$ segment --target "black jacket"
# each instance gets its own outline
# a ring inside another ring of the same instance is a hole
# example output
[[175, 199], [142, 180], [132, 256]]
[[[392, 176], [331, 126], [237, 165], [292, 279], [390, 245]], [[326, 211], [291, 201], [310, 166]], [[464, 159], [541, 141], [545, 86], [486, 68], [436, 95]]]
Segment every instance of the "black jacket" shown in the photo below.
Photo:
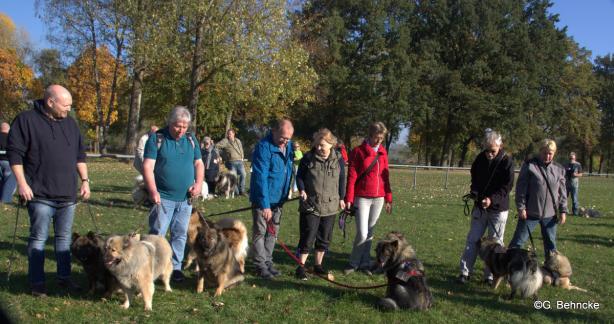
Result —
[[[219, 157], [217, 150], [214, 148], [209, 152], [206, 148], [201, 149], [202, 155], [202, 160], [206, 167], [205, 172], [205, 180], [208, 182], [215, 182], [219, 172], [219, 163], [212, 162]], [[208, 169], [206, 166], [207, 161], [209, 158], [209, 154], [211, 154]], [[210, 191], [214, 189], [210, 188]]]
[[59, 120], [53, 120], [44, 113], [44, 105], [43, 100], [36, 100], [33, 108], [18, 115], [13, 122], [9, 133], [8, 146], [8, 157], [11, 165], [23, 165], [26, 181], [33, 191], [35, 198], [66, 202], [72, 202], [76, 201], [77, 188], [76, 165], [81, 162], [85, 162], [86, 156], [82, 138], [76, 121], [70, 117]]
[[[476, 203], [487, 197], [491, 200], [491, 204], [488, 210], [497, 212], [509, 210], [509, 193], [513, 187], [514, 173], [512, 159], [501, 149], [493, 161], [488, 160], [484, 151], [477, 156], [471, 167], [471, 191], [477, 195]], [[492, 174], [492, 180], [489, 181]]]
[[8, 146], [8, 134], [6, 133], [0, 133], [0, 160], [8, 160], [7, 150]]

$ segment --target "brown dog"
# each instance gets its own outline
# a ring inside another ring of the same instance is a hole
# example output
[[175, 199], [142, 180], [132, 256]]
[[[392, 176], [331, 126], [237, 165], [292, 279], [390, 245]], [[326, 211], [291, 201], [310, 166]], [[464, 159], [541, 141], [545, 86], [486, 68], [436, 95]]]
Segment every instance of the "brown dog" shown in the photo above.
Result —
[[89, 293], [92, 294], [98, 289], [103, 291], [105, 297], [109, 297], [115, 290], [119, 289], [118, 281], [115, 278], [104, 265], [104, 246], [105, 240], [102, 236], [90, 231], [85, 236], [81, 236], [77, 233], [73, 233], [71, 248], [71, 255], [81, 263], [87, 276], [88, 280]]
[[[187, 237], [187, 244], [190, 250], [186, 258], [184, 269], [187, 269], [197, 257], [194, 247], [195, 246], [199, 228], [204, 225], [207, 225], [208, 227], [215, 226], [223, 232], [236, 259], [239, 265], [240, 272], [244, 274], [245, 260], [247, 256], [248, 246], [248, 241], [247, 230], [244, 224], [238, 220], [228, 218], [222, 219], [215, 223], [205, 219], [203, 214], [197, 210], [193, 210], [189, 223]], [[199, 270], [198, 263], [195, 270]]]
[[126, 298], [122, 308], [128, 309], [136, 292], [141, 291], [145, 305], [145, 310], [152, 310], [152, 301], [155, 288], [153, 280], [161, 278], [165, 286], [165, 291], [171, 291], [170, 284], [170, 278], [172, 271], [172, 262], [171, 264], [172, 251], [168, 242], [164, 237], [155, 235], [144, 235], [141, 240], [140, 234], [133, 236], [113, 236], [108, 239], [105, 244], [105, 253], [104, 255], [105, 265], [118, 281], [121, 289], [124, 291]]
[[563, 288], [569, 290], [578, 290], [583, 292], [587, 292], [585, 289], [572, 285], [570, 281], [570, 278], [572, 274], [572, 270], [570, 262], [568, 258], [557, 251], [550, 251], [542, 270], [544, 274], [543, 283], [547, 285], [551, 285]]
[[215, 296], [220, 296], [225, 288], [227, 288], [244, 280], [243, 272], [244, 270], [244, 259], [247, 252], [247, 236], [246, 229], [243, 223], [238, 220], [227, 219], [222, 220], [215, 224], [205, 221], [198, 227], [198, 232], [193, 247], [199, 267], [198, 279], [196, 291], [199, 293], [203, 292], [205, 285], [205, 280], [216, 282], [217, 288], [215, 292]]

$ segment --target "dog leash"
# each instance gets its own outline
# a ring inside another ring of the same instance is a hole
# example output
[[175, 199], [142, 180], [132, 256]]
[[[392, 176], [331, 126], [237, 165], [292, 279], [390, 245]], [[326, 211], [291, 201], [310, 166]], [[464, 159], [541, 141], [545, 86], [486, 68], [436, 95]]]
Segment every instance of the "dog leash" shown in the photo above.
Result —
[[14, 259], [15, 248], [16, 236], [17, 229], [19, 217], [19, 213], [21, 208], [24, 201], [20, 198], [18, 203], [17, 205], [15, 223], [12, 241], [11, 248], [11, 252], [8, 261], [7, 279], [7, 283], [10, 282], [10, 278], [12, 271], [12, 263]]
[[530, 228], [529, 227], [527, 223], [526, 226], [529, 236], [531, 244], [532, 249], [531, 250], [532, 253], [535, 258], [537, 254], [536, 249], [533, 238], [531, 232]]
[[[252, 210], [253, 208], [252, 206], [248, 206], [248, 207], [241, 208], [229, 211], [221, 212], [208, 215], [206, 216], [209, 217], [219, 216], [237, 213], [245, 211]], [[287, 202], [294, 201], [299, 199], [299, 197], [295, 197], [288, 200], [285, 201]]]
[[[329, 279], [327, 276], [316, 273], [305, 266], [296, 255], [293, 254], [289, 248], [285, 245], [283, 241], [278, 238], [276, 238], [277, 243], [281, 246], [284, 251], [301, 267], [307, 272], [335, 285], [351, 289], [360, 289], [364, 290], [380, 288], [388, 286], [388, 283], [376, 285], [368, 286], [356, 286], [345, 284]], [[271, 235], [276, 236], [276, 231], [274, 225], [272, 221], [267, 221], [267, 232]]]

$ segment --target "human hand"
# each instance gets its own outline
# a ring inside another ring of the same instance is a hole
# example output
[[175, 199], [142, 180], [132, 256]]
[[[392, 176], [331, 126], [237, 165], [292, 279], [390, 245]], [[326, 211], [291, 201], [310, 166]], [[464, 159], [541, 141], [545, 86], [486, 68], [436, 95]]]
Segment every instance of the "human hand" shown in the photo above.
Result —
[[386, 213], [390, 214], [392, 211], [392, 204], [391, 202], [387, 202], [385, 205], [385, 207]]
[[160, 196], [159, 192], [157, 190], [153, 192], [150, 192], [150, 200], [155, 204], [159, 204], [161, 203]]
[[521, 209], [523, 210], [519, 210], [519, 219], [522, 220], [526, 220], [527, 218], [527, 216], [526, 209]]
[[345, 206], [345, 202], [342, 200], [340, 200], [339, 203], [339, 208], [342, 210], [344, 210], [346, 205]]
[[352, 203], [350, 202], [346, 202], [345, 205], [345, 209], [349, 211], [351, 209]]
[[490, 198], [487, 197], [485, 198], [481, 201], [482, 206], [485, 210], [487, 208], [491, 205], [491, 201]]
[[266, 209], [262, 209], [262, 216], [268, 223], [271, 220], [272, 216], [272, 210], [269, 208], [264, 208]]
[[91, 193], [89, 183], [88, 181], [83, 181], [80, 190], [80, 194], [82, 198], [82, 199], [87, 200], [89, 199]]
[[19, 195], [23, 200], [28, 201], [33, 199], [34, 197], [33, 192], [28, 184], [24, 182], [23, 184], [19, 185], [18, 186], [18, 191]]
[[190, 187], [188, 191], [189, 191], [190, 195], [192, 198], [196, 198], [200, 196], [202, 189], [202, 181], [200, 184], [196, 183]]
[[566, 213], [561, 213], [560, 215], [559, 222], [561, 225], [565, 224], [566, 220]]
[[303, 190], [301, 190], [299, 194], [300, 197], [302, 201], [306, 201], [308, 197], [305, 191]]

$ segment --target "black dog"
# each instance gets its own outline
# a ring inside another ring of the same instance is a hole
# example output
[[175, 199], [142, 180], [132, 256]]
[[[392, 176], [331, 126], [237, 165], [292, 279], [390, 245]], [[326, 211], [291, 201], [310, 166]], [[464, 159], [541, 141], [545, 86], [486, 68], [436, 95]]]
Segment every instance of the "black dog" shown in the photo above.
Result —
[[424, 268], [421, 262], [415, 257], [415, 253], [412, 247], [408, 244], [403, 235], [397, 232], [391, 232], [382, 240], [377, 244], [376, 251], [377, 260], [379, 264], [385, 272], [388, 281], [388, 285], [385, 298], [380, 299], [379, 306], [387, 310], [407, 309], [426, 310], [432, 306], [432, 295], [426, 281]]
[[71, 250], [72, 255], [81, 263], [86, 273], [88, 280], [89, 293], [95, 293], [98, 287], [102, 291], [106, 297], [110, 296], [113, 292], [119, 288], [117, 281], [104, 265], [104, 247], [105, 239], [91, 231], [85, 236], [81, 236], [77, 233], [73, 233], [72, 239]]

